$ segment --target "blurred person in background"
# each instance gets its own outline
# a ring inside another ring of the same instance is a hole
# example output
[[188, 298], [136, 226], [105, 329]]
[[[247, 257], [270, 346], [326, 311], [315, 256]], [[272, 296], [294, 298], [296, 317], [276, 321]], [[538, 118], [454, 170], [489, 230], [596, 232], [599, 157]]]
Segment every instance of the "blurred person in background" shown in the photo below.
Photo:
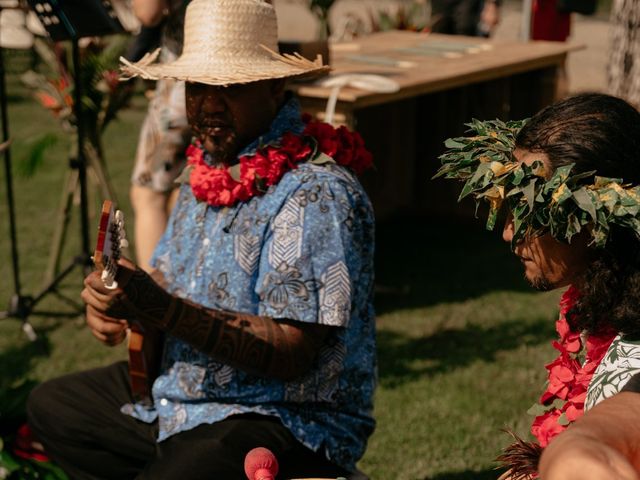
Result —
[[491, 35], [500, 21], [500, 0], [431, 0], [431, 23], [430, 30], [434, 33], [487, 37]]
[[[531, 40], [540, 40], [547, 41], [566, 42], [571, 33], [571, 13], [561, 11], [558, 7], [558, 0], [533, 0], [532, 4], [531, 27]], [[558, 70], [558, 79], [556, 93], [556, 98], [562, 98], [568, 94], [569, 90], [569, 83], [566, 65], [566, 60]]]
[[[185, 165], [185, 152], [191, 136], [186, 117], [184, 82], [168, 79], [159, 79], [156, 83], [139, 138], [131, 181], [130, 197], [134, 215], [134, 237], [137, 263], [146, 271], [150, 271], [150, 260], [155, 247], [165, 229], [176, 190], [175, 180]], [[161, 61], [168, 62], [176, 59], [182, 51], [184, 14], [189, 0], [133, 0], [132, 7], [142, 26], [138, 40], [144, 43], [151, 42], [159, 35], [161, 50]], [[129, 59], [136, 60], [144, 46], [136, 48], [135, 42]]]

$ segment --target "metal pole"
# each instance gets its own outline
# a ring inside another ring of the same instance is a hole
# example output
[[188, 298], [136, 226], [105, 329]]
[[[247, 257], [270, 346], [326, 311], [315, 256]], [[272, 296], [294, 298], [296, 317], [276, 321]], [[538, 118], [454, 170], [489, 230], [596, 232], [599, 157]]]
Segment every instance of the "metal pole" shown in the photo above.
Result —
[[85, 258], [85, 264], [90, 258], [90, 248], [88, 215], [87, 182], [86, 173], [87, 165], [85, 151], [85, 130], [83, 114], [82, 101], [83, 92], [82, 87], [82, 81], [80, 57], [78, 39], [74, 36], [72, 39], [72, 54], [74, 73], [74, 107], [76, 119], [77, 139], [78, 144], [76, 158], [76, 166], [78, 173], [80, 192], [80, 220], [82, 247], [82, 254]]
[[[17, 245], [17, 233], [15, 217], [15, 209], [12, 174], [10, 148], [9, 143], [9, 134], [6, 87], [4, 61], [4, 54], [2, 46], [0, 46], [0, 106], [2, 122], [2, 131], [3, 143], [7, 142], [4, 149], [4, 156], [7, 191], [7, 197], [10, 233], [11, 253], [13, 272], [14, 293], [19, 299], [21, 296], [21, 288], [19, 276], [19, 267]], [[0, 14], [2, 10], [0, 7]]]
[[531, 38], [532, 5], [533, 0], [523, 0], [522, 8], [521, 27], [521, 40], [524, 42], [528, 42]]

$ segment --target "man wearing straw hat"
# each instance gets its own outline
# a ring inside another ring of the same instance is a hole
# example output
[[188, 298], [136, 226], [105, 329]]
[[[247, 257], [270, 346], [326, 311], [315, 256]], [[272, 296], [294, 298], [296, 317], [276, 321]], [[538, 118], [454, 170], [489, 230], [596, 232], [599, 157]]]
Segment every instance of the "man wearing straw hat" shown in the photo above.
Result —
[[280, 460], [280, 478], [351, 475], [373, 429], [372, 398], [375, 385], [375, 329], [372, 305], [373, 214], [368, 200], [355, 175], [372, 163], [359, 135], [302, 118], [297, 101], [285, 91], [285, 79], [324, 73], [322, 62], [276, 55], [277, 28], [274, 7], [260, 0], [193, 0], [186, 12], [184, 52], [174, 63], [152, 65], [152, 57], [124, 67], [125, 75], [152, 79], [169, 78], [186, 81], [186, 107], [195, 140], [187, 152], [189, 167], [182, 177], [183, 185], [166, 232], [153, 257], [162, 285], [126, 260], [121, 260], [115, 286], [105, 287], [98, 272], [87, 276], [82, 297], [87, 305], [87, 322], [94, 335], [107, 345], [123, 341], [128, 321], [135, 319], [147, 329], [161, 330], [166, 336], [160, 371], [153, 385], [151, 406], [133, 400], [126, 363], [74, 374], [45, 383], [34, 390], [28, 405], [30, 424], [50, 455], [75, 479], [241, 479], [245, 453], [257, 446], [270, 448]]

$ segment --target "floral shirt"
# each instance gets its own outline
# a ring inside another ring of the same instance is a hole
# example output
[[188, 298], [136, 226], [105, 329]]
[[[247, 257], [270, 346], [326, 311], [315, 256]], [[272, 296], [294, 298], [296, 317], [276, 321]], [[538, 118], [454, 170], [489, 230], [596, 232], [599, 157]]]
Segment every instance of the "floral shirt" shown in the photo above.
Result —
[[[231, 415], [251, 412], [278, 417], [299, 441], [315, 451], [321, 450], [336, 464], [351, 470], [364, 452], [367, 439], [373, 431], [372, 400], [376, 380], [375, 327], [372, 303], [374, 222], [369, 200], [355, 176], [345, 168], [330, 164], [321, 166], [306, 163], [289, 172], [265, 194], [231, 207], [213, 207], [196, 201], [188, 184], [183, 185], [167, 229], [155, 252], [154, 264], [165, 276], [171, 293], [206, 307], [325, 325], [335, 327], [320, 351], [311, 370], [300, 378], [289, 382], [255, 376], [216, 361], [180, 340], [169, 336], [165, 346], [161, 374], [153, 385], [154, 409], [146, 411], [142, 405], [124, 406], [122, 410], [144, 421], [159, 420], [159, 441], [204, 423], [214, 423]], [[285, 131], [302, 132], [298, 103], [291, 99], [276, 118], [270, 132], [260, 142], [276, 139]], [[257, 143], [240, 153], [247, 154]]]
[[636, 340], [626, 339], [622, 335], [618, 335], [614, 339], [607, 351], [602, 361], [596, 370], [589, 385], [585, 407], [585, 411], [591, 408], [601, 401], [614, 395], [620, 392], [633, 376], [640, 373], [640, 341]]

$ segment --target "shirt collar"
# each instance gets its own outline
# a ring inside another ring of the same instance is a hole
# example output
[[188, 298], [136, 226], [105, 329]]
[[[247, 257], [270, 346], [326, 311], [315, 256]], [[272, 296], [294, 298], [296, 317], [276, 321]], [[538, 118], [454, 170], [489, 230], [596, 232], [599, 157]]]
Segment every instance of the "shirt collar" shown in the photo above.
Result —
[[281, 108], [272, 122], [269, 131], [252, 142], [241, 151], [238, 156], [242, 156], [252, 154], [261, 146], [273, 143], [284, 135], [285, 133], [290, 132], [296, 134], [301, 134], [305, 128], [301, 118], [301, 108], [299, 102], [295, 96], [290, 95], [285, 103]]

